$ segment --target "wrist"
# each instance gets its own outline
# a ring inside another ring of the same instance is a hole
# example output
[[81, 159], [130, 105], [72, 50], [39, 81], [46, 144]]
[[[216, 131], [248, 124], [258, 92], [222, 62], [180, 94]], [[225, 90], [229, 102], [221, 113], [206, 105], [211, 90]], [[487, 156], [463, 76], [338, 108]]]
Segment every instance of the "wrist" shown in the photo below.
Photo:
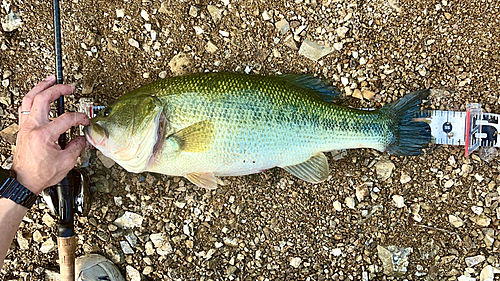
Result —
[[36, 195], [38, 196], [43, 190], [45, 187], [34, 184], [32, 180], [28, 179], [30, 178], [21, 173], [17, 173], [17, 171], [13, 167], [10, 171], [10, 176], [11, 178], [15, 178], [18, 182]]

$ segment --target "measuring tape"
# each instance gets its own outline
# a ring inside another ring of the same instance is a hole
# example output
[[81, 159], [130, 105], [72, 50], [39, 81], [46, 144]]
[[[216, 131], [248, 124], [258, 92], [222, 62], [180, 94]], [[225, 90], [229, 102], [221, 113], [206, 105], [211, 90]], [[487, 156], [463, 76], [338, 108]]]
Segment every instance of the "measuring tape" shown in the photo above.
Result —
[[[500, 114], [483, 113], [481, 105], [477, 103], [467, 104], [467, 112], [433, 110], [425, 111], [419, 120], [425, 121], [430, 124], [431, 134], [434, 138], [436, 144], [455, 145], [461, 145], [465, 146], [465, 155], [466, 157], [481, 146], [486, 147], [500, 147], [500, 138], [499, 136], [500, 126], [499, 122]], [[93, 98], [81, 98], [79, 102], [79, 111], [84, 113], [91, 118], [95, 117], [99, 111], [106, 107], [93, 105]], [[83, 126], [80, 126], [80, 132], [83, 136]]]

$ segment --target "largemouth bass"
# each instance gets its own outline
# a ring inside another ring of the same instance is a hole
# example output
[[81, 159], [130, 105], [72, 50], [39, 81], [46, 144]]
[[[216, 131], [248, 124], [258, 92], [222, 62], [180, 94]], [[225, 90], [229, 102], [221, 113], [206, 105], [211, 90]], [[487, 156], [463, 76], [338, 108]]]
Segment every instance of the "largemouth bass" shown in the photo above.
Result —
[[397, 155], [420, 155], [432, 141], [429, 125], [414, 118], [421, 110], [419, 105], [429, 94], [428, 90], [417, 91], [379, 109], [370, 111], [355, 109], [332, 103], [338, 93], [333, 87], [309, 75], [292, 75], [266, 76], [229, 73], [204, 73], [163, 79], [137, 89], [120, 97], [116, 102], [102, 110], [85, 131], [89, 142], [128, 171], [137, 173], [147, 171], [176, 176], [183, 176], [198, 186], [211, 189], [216, 188], [221, 176], [234, 176], [256, 173], [275, 167], [283, 168], [295, 176], [307, 182], [317, 183], [327, 179], [329, 172], [328, 160], [323, 152], [339, 149], [371, 148]]

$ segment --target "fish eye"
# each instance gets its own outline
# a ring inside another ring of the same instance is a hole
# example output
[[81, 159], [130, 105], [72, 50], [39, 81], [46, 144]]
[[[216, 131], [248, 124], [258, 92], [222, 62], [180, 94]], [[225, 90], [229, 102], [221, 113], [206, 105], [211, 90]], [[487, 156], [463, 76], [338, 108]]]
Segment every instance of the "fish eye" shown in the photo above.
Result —
[[112, 109], [109, 107], [105, 109], [103, 113], [104, 118], [105, 117], [108, 117], [110, 114]]

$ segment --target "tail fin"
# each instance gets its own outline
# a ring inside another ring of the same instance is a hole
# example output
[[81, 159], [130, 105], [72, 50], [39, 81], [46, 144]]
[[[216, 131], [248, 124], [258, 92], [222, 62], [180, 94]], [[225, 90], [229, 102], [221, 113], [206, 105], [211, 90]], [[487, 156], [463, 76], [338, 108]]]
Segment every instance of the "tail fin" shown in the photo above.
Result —
[[404, 156], [417, 155], [423, 154], [423, 149], [428, 148], [432, 141], [433, 141], [429, 124], [422, 121], [416, 121], [413, 119], [417, 118], [422, 111], [420, 106], [430, 93], [428, 89], [413, 92], [407, 95], [393, 103], [386, 105], [378, 110], [394, 121], [389, 125], [390, 133], [388, 143], [386, 150], [391, 154]]

